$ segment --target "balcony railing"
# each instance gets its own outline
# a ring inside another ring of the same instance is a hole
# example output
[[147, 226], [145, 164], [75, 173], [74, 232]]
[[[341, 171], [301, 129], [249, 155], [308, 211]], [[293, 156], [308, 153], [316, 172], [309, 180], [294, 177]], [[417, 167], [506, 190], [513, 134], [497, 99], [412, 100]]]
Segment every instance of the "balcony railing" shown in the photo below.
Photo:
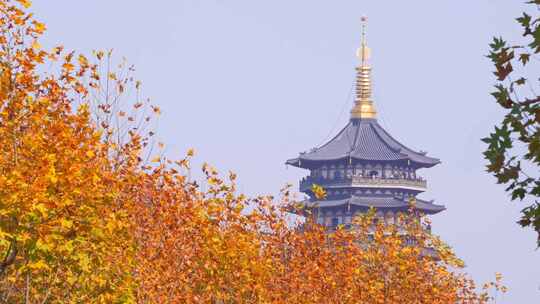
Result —
[[350, 178], [330, 179], [307, 177], [300, 181], [300, 191], [309, 190], [313, 184], [317, 184], [327, 188], [352, 187], [356, 187], [360, 188], [364, 187], [369, 188], [403, 188], [420, 191], [425, 191], [427, 188], [427, 181], [423, 179], [389, 178], [377, 178], [379, 177], [370, 178], [358, 176], [354, 176]]

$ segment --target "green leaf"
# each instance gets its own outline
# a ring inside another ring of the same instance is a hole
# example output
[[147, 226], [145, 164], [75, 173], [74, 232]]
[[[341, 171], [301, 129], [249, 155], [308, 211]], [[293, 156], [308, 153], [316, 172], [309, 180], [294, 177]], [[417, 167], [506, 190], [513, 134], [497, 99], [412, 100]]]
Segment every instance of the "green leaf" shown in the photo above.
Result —
[[493, 41], [489, 46], [495, 51], [497, 51], [505, 47], [506, 43], [501, 37], [499, 38], [495, 37], [494, 36]]
[[482, 138], [481, 141], [483, 141], [485, 143], [490, 144], [492, 141], [492, 139], [488, 137], [484, 137], [486, 138]]
[[528, 53], [524, 53], [519, 55], [519, 60], [523, 63], [521, 64], [525, 65], [529, 62], [530, 58], [530, 54]]
[[518, 80], [514, 81], [516, 84], [521, 85], [525, 84], [526, 80], [524, 77], [519, 78]]
[[499, 84], [495, 86], [496, 90], [496, 91], [492, 92], [491, 94], [501, 106], [508, 109], [512, 107], [514, 103], [510, 97], [510, 94], [507, 88], [506, 88], [502, 85]]
[[524, 12], [522, 17], [519, 17], [515, 19], [524, 27], [529, 27], [530, 25], [531, 20], [531, 16], [527, 14]]
[[525, 197], [526, 191], [524, 188], [517, 188], [512, 191], [512, 195], [511, 196], [512, 200], [514, 200], [519, 197], [521, 201]]

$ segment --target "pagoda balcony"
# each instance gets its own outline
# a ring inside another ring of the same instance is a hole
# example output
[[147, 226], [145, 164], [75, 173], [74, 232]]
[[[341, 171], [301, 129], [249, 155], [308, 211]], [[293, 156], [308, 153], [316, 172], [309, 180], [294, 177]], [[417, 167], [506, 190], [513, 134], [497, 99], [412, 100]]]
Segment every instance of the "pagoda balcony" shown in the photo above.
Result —
[[404, 178], [385, 178], [375, 177], [371, 178], [367, 177], [355, 176], [349, 178], [327, 179], [308, 176], [304, 178], [300, 181], [300, 191], [303, 192], [310, 190], [313, 184], [316, 184], [328, 189], [348, 187], [355, 188], [371, 188], [394, 189], [398, 188], [416, 191], [427, 191], [427, 181], [419, 178], [414, 179]]

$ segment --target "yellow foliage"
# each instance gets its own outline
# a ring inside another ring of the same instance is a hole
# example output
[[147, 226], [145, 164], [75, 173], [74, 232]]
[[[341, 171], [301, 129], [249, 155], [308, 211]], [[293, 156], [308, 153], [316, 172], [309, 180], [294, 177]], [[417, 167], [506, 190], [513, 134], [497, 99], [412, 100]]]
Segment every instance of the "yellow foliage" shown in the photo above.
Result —
[[[160, 108], [137, 100], [125, 107], [114, 103], [125, 91], [130, 78], [108, 70], [111, 52], [96, 51], [91, 59], [57, 47], [49, 52], [40, 49], [39, 38], [46, 28], [23, 9], [31, 5], [29, 0], [0, 0], [0, 93], [0, 250], [0, 303], [487, 303], [487, 293], [476, 294], [473, 281], [450, 269], [463, 265], [450, 248], [437, 238], [425, 232], [418, 218], [410, 218], [403, 227], [374, 224], [372, 212], [356, 220], [354, 230], [327, 231], [309, 219], [300, 227], [292, 227], [286, 215], [292, 200], [285, 194], [279, 203], [266, 196], [250, 200], [236, 192], [235, 173], [229, 173], [230, 182], [221, 179], [216, 169], [206, 164], [202, 167], [209, 188], [204, 192], [185, 174], [194, 150], [187, 151], [187, 158], [174, 162], [160, 156], [148, 158], [152, 132], [141, 133], [139, 126], [149, 121], [148, 113], [160, 115]], [[38, 72], [57, 60], [59, 74], [49, 77]], [[499, 274], [494, 282], [485, 287], [505, 291]], [[114, 88], [113, 98], [103, 92], [102, 81]], [[327, 195], [322, 187], [314, 186], [312, 191], [320, 199]], [[424, 254], [427, 247], [433, 250], [434, 256]], [[132, 87], [138, 91], [140, 83], [133, 80]]]

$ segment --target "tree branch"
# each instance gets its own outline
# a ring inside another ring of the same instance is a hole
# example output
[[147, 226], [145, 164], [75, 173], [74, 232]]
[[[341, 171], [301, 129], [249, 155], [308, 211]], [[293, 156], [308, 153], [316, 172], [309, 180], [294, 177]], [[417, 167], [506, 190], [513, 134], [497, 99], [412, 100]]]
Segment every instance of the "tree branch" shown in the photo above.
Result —
[[7, 267], [14, 263], [17, 253], [18, 252], [17, 247], [16, 240], [12, 239], [10, 243], [10, 245], [3, 260], [0, 264], [0, 277], [4, 274]]

